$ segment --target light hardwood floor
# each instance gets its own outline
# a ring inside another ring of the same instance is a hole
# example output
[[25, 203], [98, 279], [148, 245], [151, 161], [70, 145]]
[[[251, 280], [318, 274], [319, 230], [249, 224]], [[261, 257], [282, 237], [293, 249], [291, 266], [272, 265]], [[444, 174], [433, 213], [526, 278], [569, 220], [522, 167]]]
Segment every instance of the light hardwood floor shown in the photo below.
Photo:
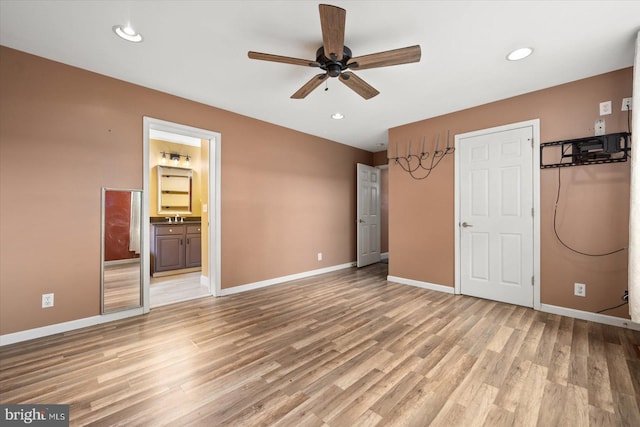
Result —
[[150, 306], [153, 308], [175, 303], [203, 297], [211, 295], [207, 286], [203, 286], [200, 282], [201, 275], [201, 271], [186, 273], [175, 275], [150, 278]]
[[72, 425], [231, 426], [455, 426], [640, 426], [640, 333], [485, 300], [442, 293], [386, 282], [387, 265], [379, 264], [359, 270], [355, 268], [221, 298], [204, 298], [153, 310], [147, 315], [1, 348], [0, 390], [2, 403], [70, 403]]

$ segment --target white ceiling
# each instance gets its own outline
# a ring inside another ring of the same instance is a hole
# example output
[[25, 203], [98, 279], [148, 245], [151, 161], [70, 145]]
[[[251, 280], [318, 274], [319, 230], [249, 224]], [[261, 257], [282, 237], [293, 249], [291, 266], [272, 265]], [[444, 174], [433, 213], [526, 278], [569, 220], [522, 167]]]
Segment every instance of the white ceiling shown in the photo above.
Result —
[[[301, 101], [289, 97], [315, 74], [318, 69], [247, 59], [248, 50], [313, 60], [322, 42], [317, 1], [18, 1], [0, 0], [0, 44], [36, 55], [350, 145], [376, 152], [386, 147], [389, 128], [633, 65], [635, 35], [640, 28], [640, 1], [332, 1], [327, 3], [347, 9], [345, 43], [356, 56], [418, 44], [422, 46], [422, 60], [418, 63], [355, 72], [382, 93], [366, 101], [335, 79], [329, 79], [327, 92], [323, 85]], [[134, 44], [119, 39], [112, 31], [113, 25], [129, 23], [144, 36], [144, 43]], [[535, 49], [533, 56], [519, 62], [507, 62], [504, 57], [511, 49], [528, 45]], [[329, 118], [336, 111], [346, 116], [340, 122]]]

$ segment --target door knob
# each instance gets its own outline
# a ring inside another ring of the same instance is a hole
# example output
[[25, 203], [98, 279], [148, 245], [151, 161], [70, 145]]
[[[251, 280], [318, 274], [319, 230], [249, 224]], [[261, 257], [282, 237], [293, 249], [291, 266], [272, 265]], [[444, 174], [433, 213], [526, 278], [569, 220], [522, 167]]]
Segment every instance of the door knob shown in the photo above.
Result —
[[473, 225], [466, 223], [468, 222], [464, 222], [460, 225], [464, 228], [473, 227]]

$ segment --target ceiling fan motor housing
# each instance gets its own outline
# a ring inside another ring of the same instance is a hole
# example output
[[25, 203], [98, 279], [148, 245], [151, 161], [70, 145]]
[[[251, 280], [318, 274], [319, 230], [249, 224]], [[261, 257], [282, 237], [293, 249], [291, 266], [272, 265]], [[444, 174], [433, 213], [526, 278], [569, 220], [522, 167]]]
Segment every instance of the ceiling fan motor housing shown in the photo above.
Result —
[[352, 53], [350, 49], [346, 46], [344, 46], [343, 51], [343, 56], [341, 60], [337, 60], [332, 58], [326, 58], [323, 45], [316, 51], [316, 62], [320, 64], [320, 68], [326, 71], [330, 77], [338, 77], [342, 72], [348, 68], [347, 63], [352, 58]]

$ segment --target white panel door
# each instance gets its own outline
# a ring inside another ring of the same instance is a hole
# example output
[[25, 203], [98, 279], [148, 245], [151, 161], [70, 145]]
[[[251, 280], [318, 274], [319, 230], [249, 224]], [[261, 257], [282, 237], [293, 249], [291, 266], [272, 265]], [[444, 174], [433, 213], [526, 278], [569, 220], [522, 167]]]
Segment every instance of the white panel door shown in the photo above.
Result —
[[357, 266], [361, 267], [381, 261], [380, 258], [380, 169], [362, 164], [357, 164], [357, 214], [358, 218], [357, 237]]
[[458, 147], [460, 171], [459, 197], [460, 217], [460, 289], [463, 294], [526, 306], [533, 307], [534, 292], [533, 281], [533, 146], [533, 127], [525, 127], [460, 138]]

